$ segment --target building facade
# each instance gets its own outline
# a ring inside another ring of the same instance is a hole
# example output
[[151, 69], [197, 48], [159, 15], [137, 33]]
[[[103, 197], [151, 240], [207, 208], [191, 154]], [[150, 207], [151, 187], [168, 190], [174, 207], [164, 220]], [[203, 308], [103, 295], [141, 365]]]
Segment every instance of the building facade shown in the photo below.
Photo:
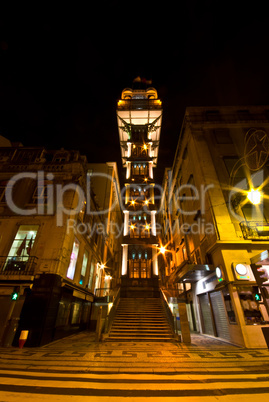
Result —
[[88, 163], [87, 167], [90, 180], [102, 224], [101, 231], [104, 237], [104, 247], [102, 255], [102, 262], [104, 267], [102, 276], [98, 275], [96, 286], [96, 296], [105, 296], [110, 290], [119, 286], [120, 282], [120, 271], [119, 267], [121, 262], [121, 244], [123, 232], [123, 221], [122, 206], [119, 180], [117, 166], [116, 162], [107, 162], [105, 163]]
[[[109, 252], [110, 276], [118, 276], [115, 257], [121, 250], [107, 232], [110, 225], [110, 215], [105, 221], [100, 213], [102, 198], [98, 200], [91, 182], [92, 172], [89, 167], [85, 156], [76, 151], [59, 150], [51, 151], [41, 148], [18, 147], [3, 141], [0, 150], [0, 263], [1, 341], [3, 345], [17, 344], [21, 330], [28, 330], [27, 346], [42, 345], [81, 329], [89, 328], [94, 320], [91, 316], [97, 288], [102, 287], [106, 277], [104, 260]], [[114, 192], [119, 192], [116, 167], [112, 164], [111, 169], [113, 173], [113, 185], [106, 189], [106, 197], [114, 197]]]
[[156, 232], [156, 209], [154, 194], [154, 179], [153, 170], [157, 163], [162, 115], [162, 106], [155, 88], [139, 89], [131, 89], [127, 88], [122, 91], [121, 99], [118, 101], [117, 112], [120, 145], [121, 149], [122, 164], [126, 171], [125, 188], [125, 193], [123, 197], [123, 205], [124, 221], [122, 251], [121, 278], [121, 293], [129, 292], [140, 287], [143, 295], [143, 287], [157, 288], [158, 284], [158, 263], [157, 252], [158, 240]]
[[269, 137], [269, 107], [236, 107], [202, 108], [187, 108], [184, 119], [172, 168], [167, 168], [164, 176], [161, 209], [158, 220], [163, 229], [163, 242], [166, 246], [165, 261], [160, 268], [162, 282], [170, 296], [186, 300], [187, 304], [190, 329], [246, 347], [266, 347], [264, 333], [269, 324], [268, 307], [268, 281], [259, 285], [256, 280], [255, 272], [261, 265], [265, 276], [269, 280], [268, 269], [269, 212], [268, 197]]

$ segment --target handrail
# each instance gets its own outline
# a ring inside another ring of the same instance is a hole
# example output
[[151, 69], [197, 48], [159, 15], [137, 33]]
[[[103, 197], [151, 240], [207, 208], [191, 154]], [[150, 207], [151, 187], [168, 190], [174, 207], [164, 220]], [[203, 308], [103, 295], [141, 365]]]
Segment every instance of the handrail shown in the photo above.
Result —
[[174, 316], [171, 310], [166, 297], [162, 289], [160, 289], [160, 294], [163, 306], [164, 306], [166, 315], [168, 319], [168, 321], [174, 333], [176, 333], [176, 328], [174, 320]]
[[109, 312], [106, 317], [106, 320], [104, 328], [104, 333], [108, 334], [111, 328], [112, 324], [112, 323], [114, 319], [120, 298], [120, 286], [117, 290], [115, 297], [113, 301], [113, 304]]

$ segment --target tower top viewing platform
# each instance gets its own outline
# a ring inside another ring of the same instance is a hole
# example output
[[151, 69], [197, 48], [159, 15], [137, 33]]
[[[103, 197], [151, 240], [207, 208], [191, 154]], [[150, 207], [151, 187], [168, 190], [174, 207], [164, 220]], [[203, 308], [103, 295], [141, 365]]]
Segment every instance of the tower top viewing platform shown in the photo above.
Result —
[[157, 90], [151, 87], [146, 89], [136, 89], [126, 88], [122, 91], [121, 98], [118, 102], [118, 110], [130, 110], [128, 109], [134, 110], [161, 109], [162, 105], [161, 99], [160, 101], [158, 98]]
[[148, 156], [152, 158], [154, 167], [156, 166], [157, 162], [162, 116], [162, 103], [158, 96], [156, 89], [152, 87], [144, 89], [139, 88], [137, 89], [126, 88], [122, 91], [121, 98], [118, 102], [117, 107], [117, 118], [118, 122], [119, 136], [123, 166], [126, 166], [126, 160], [131, 156], [128, 144], [135, 144], [142, 141], [142, 145], [146, 144], [150, 145], [151, 150]]

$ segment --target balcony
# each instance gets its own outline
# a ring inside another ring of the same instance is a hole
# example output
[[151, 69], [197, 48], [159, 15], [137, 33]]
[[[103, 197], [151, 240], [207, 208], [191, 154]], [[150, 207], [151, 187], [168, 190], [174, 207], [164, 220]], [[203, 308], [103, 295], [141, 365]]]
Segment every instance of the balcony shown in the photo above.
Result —
[[34, 274], [37, 261], [37, 257], [33, 256], [29, 257], [30, 256], [24, 256], [20, 257], [16, 256], [0, 256], [0, 275], [32, 275]]
[[126, 99], [122, 100], [118, 100], [118, 110], [144, 110], [157, 109], [161, 109], [162, 107], [162, 102], [158, 99]]
[[158, 244], [158, 240], [157, 237], [151, 234], [147, 235], [149, 236], [133, 236], [127, 235], [123, 237], [123, 244], [136, 245], [147, 245]]
[[249, 240], [268, 241], [269, 239], [269, 223], [261, 221], [242, 221], [244, 222], [240, 222], [240, 227], [242, 231], [243, 237], [245, 240]]

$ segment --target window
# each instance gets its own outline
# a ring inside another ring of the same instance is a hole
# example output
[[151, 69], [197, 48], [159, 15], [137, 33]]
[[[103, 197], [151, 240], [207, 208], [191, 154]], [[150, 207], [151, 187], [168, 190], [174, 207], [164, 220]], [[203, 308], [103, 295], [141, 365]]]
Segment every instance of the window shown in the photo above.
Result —
[[68, 325], [69, 320], [70, 316], [71, 308], [71, 301], [67, 299], [62, 299], [59, 303], [59, 305], [57, 317], [55, 326], [57, 327], [62, 326]]
[[148, 151], [147, 144], [143, 144], [141, 147], [141, 145], [137, 145], [133, 144], [132, 149], [132, 156], [135, 157], [147, 157]]
[[73, 245], [72, 252], [70, 257], [70, 261], [69, 266], [67, 271], [67, 275], [66, 275], [68, 278], [73, 280], [75, 272], [76, 265], [78, 256], [79, 248], [79, 241], [75, 238]]
[[237, 288], [243, 311], [246, 325], [250, 325], [265, 324], [264, 319], [262, 313], [260, 309], [263, 308], [259, 304], [255, 299], [255, 287], [251, 286], [238, 286]]
[[17, 163], [27, 163], [34, 162], [35, 160], [39, 155], [40, 154], [35, 151], [36, 150], [32, 151], [25, 150], [23, 151], [18, 151], [15, 156], [14, 159]]
[[87, 250], [85, 250], [83, 257], [81, 269], [79, 284], [82, 285], [83, 285], [86, 274], [87, 266], [88, 264], [89, 254]]
[[62, 153], [57, 153], [54, 155], [53, 162], [59, 163], [63, 163], [68, 161], [69, 159], [69, 154], [66, 152], [60, 152]]
[[32, 198], [33, 199], [29, 202], [33, 204], [37, 204], [38, 200], [40, 203], [40, 201], [45, 204], [47, 201], [48, 196], [47, 191], [47, 186], [45, 185], [43, 186], [36, 186], [33, 193]]
[[135, 163], [133, 164], [132, 165], [132, 175], [148, 175], [148, 171], [147, 164], [145, 163]]
[[91, 263], [90, 272], [88, 283], [88, 288], [91, 289], [93, 284], [93, 278], [96, 265], [96, 261], [94, 259]]
[[[38, 213], [42, 214], [45, 213], [45, 210], [42, 208], [46, 208], [46, 214], [52, 214], [54, 210], [54, 203], [53, 199], [54, 191], [54, 187], [53, 182], [49, 180], [45, 180], [42, 185], [38, 186], [34, 180], [32, 181], [31, 179], [32, 183], [31, 185], [32, 193], [30, 200], [29, 198], [28, 205], [35, 205], [38, 209]], [[26, 181], [25, 185], [28, 185]]]
[[138, 252], [136, 256], [139, 258], [135, 258], [129, 259], [129, 277], [132, 278], [150, 278], [151, 276], [151, 261], [146, 258], [142, 258], [142, 252]]
[[85, 250], [83, 257], [82, 267], [81, 270], [81, 274], [79, 284], [82, 285], [83, 285], [86, 274], [86, 272], [88, 261], [89, 254], [87, 250]]
[[30, 254], [33, 247], [34, 242], [39, 226], [37, 225], [21, 225], [19, 228], [11, 247], [11, 248], [9, 252], [9, 256], [25, 257], [29, 257]]
[[36, 236], [39, 226], [37, 225], [21, 225], [18, 230], [9, 252], [4, 270], [21, 271], [25, 271], [27, 262], [31, 254]]

